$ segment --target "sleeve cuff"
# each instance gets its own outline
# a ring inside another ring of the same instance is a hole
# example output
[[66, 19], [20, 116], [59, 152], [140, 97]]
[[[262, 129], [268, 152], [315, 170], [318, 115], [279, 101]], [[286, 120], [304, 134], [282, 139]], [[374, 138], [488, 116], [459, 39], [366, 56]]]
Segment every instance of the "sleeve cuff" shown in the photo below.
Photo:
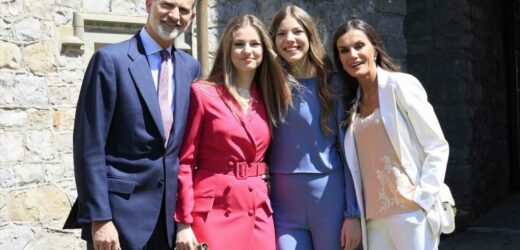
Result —
[[356, 207], [351, 206], [347, 206], [344, 213], [344, 217], [347, 218], [359, 218], [361, 216], [360, 213], [359, 209], [356, 205]]

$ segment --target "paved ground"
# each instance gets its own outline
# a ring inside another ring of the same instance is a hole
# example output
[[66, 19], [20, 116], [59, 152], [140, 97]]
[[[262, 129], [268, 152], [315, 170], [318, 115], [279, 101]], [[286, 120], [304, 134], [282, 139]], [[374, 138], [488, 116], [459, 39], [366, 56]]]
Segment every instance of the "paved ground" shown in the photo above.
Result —
[[489, 211], [488, 213], [473, 223], [467, 230], [452, 237], [441, 239], [440, 250], [520, 250], [520, 193], [515, 193], [510, 199]]

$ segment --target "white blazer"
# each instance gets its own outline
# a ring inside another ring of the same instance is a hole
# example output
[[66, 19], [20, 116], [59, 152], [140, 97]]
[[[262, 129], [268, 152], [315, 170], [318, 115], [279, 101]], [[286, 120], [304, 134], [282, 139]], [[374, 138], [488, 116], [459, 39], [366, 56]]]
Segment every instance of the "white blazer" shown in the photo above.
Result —
[[[379, 101], [379, 107], [383, 123], [392, 145], [406, 173], [415, 187], [413, 199], [425, 212], [429, 223], [435, 236], [440, 235], [440, 210], [442, 206], [439, 201], [439, 192], [444, 182], [449, 152], [449, 146], [443, 135], [441, 128], [432, 106], [428, 101], [426, 92], [418, 80], [409, 74], [386, 71], [377, 67], [377, 78]], [[366, 229], [362, 181], [354, 137], [353, 128], [351, 123], [345, 135], [344, 149], [356, 191], [356, 196], [360, 211], [363, 237], [363, 247], [367, 250]], [[357, 99], [354, 105], [356, 111], [359, 103], [360, 90], [358, 88]], [[355, 116], [352, 116], [350, 121], [354, 122]]]

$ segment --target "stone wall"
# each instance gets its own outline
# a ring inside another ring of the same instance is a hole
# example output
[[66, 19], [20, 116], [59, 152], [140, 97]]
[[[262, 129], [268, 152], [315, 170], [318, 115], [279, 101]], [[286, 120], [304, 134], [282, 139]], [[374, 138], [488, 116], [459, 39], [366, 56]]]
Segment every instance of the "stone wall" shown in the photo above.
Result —
[[506, 15], [496, 15], [496, 13], [505, 13], [505, 4], [481, 0], [472, 0], [471, 7], [472, 27], [474, 38], [472, 45], [472, 53], [471, 62], [473, 69], [473, 81], [467, 88], [467, 98], [469, 106], [473, 108], [473, 129], [475, 137], [472, 146], [472, 164], [475, 168], [473, 192], [475, 196], [472, 206], [475, 210], [476, 215], [480, 214], [488, 209], [506, 197], [510, 188], [510, 153], [518, 154], [518, 152], [510, 152], [509, 145], [509, 99], [510, 83], [507, 79], [505, 59], [506, 59], [505, 51], [507, 40], [504, 39]]
[[72, 156], [72, 133], [76, 101], [86, 65], [80, 53], [63, 53], [58, 40], [58, 31], [60, 26], [71, 25], [73, 11], [122, 13], [130, 15], [145, 15], [144, 0], [83, 0], [0, 0], [0, 245], [0, 249], [84, 249], [84, 243], [79, 239], [79, 230], [60, 230], [76, 195], [73, 173]]
[[406, 60], [406, 41], [403, 32], [404, 17], [406, 13], [406, 0], [353, 0], [349, 1], [339, 0], [315, 1], [309, 0], [292, 1], [275, 0], [210, 0], [210, 6], [209, 15], [210, 21], [209, 32], [210, 36], [209, 43], [210, 53], [216, 51], [221, 33], [230, 19], [236, 15], [243, 14], [252, 14], [257, 16], [265, 23], [268, 28], [271, 23], [271, 17], [278, 9], [286, 5], [293, 4], [301, 7], [311, 14], [314, 18], [320, 31], [321, 39], [328, 51], [332, 61], [332, 38], [334, 30], [343, 22], [354, 17], [361, 18], [369, 22], [380, 32], [391, 55], [404, 64]]
[[440, 120], [444, 133], [450, 144], [450, 156], [446, 179], [453, 192], [459, 209], [462, 226], [500, 200], [508, 194], [509, 182], [509, 166], [507, 92], [503, 35], [504, 17], [495, 13], [502, 13], [503, 9], [500, 2], [475, 0], [471, 1], [414, 1], [408, 0], [408, 15], [405, 20], [405, 32], [408, 48], [407, 60], [408, 64], [408, 71], [419, 78], [428, 92], [430, 99]]
[[[58, 38], [60, 26], [71, 26], [73, 13], [77, 11], [111, 13], [133, 15], [145, 15], [144, 0], [0, 0], [0, 249], [84, 249], [84, 244], [79, 238], [79, 230], [61, 230], [62, 225], [76, 196], [72, 160], [72, 133], [76, 101], [86, 63], [78, 51], [62, 49]], [[316, 19], [321, 30], [322, 39], [330, 52], [332, 32], [342, 21], [354, 16], [366, 19], [380, 30], [392, 55], [404, 64], [406, 57], [406, 43], [403, 33], [403, 25], [406, 8], [406, 0], [355, 0], [351, 1], [337, 0], [324, 1], [238, 0], [210, 0], [210, 51], [214, 52], [218, 42], [219, 34], [231, 17], [240, 13], [254, 13], [270, 25], [270, 16], [280, 7], [291, 2], [308, 10]]]

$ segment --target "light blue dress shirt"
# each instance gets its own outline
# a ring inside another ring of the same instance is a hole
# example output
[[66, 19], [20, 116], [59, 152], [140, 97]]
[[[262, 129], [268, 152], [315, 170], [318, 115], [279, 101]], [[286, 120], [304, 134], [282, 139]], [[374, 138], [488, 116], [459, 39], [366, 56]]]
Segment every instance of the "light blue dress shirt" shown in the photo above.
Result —
[[[145, 28], [142, 28], [139, 34], [142, 41], [151, 71], [156, 90], [157, 90], [158, 86], [160, 71], [162, 60], [160, 53], [163, 49], [148, 33]], [[173, 74], [173, 65], [172, 58], [167, 60], [169, 70], [168, 73], [169, 78], [168, 99], [169, 103], [171, 104], [173, 100], [174, 87]], [[166, 49], [171, 56], [172, 46]]]

